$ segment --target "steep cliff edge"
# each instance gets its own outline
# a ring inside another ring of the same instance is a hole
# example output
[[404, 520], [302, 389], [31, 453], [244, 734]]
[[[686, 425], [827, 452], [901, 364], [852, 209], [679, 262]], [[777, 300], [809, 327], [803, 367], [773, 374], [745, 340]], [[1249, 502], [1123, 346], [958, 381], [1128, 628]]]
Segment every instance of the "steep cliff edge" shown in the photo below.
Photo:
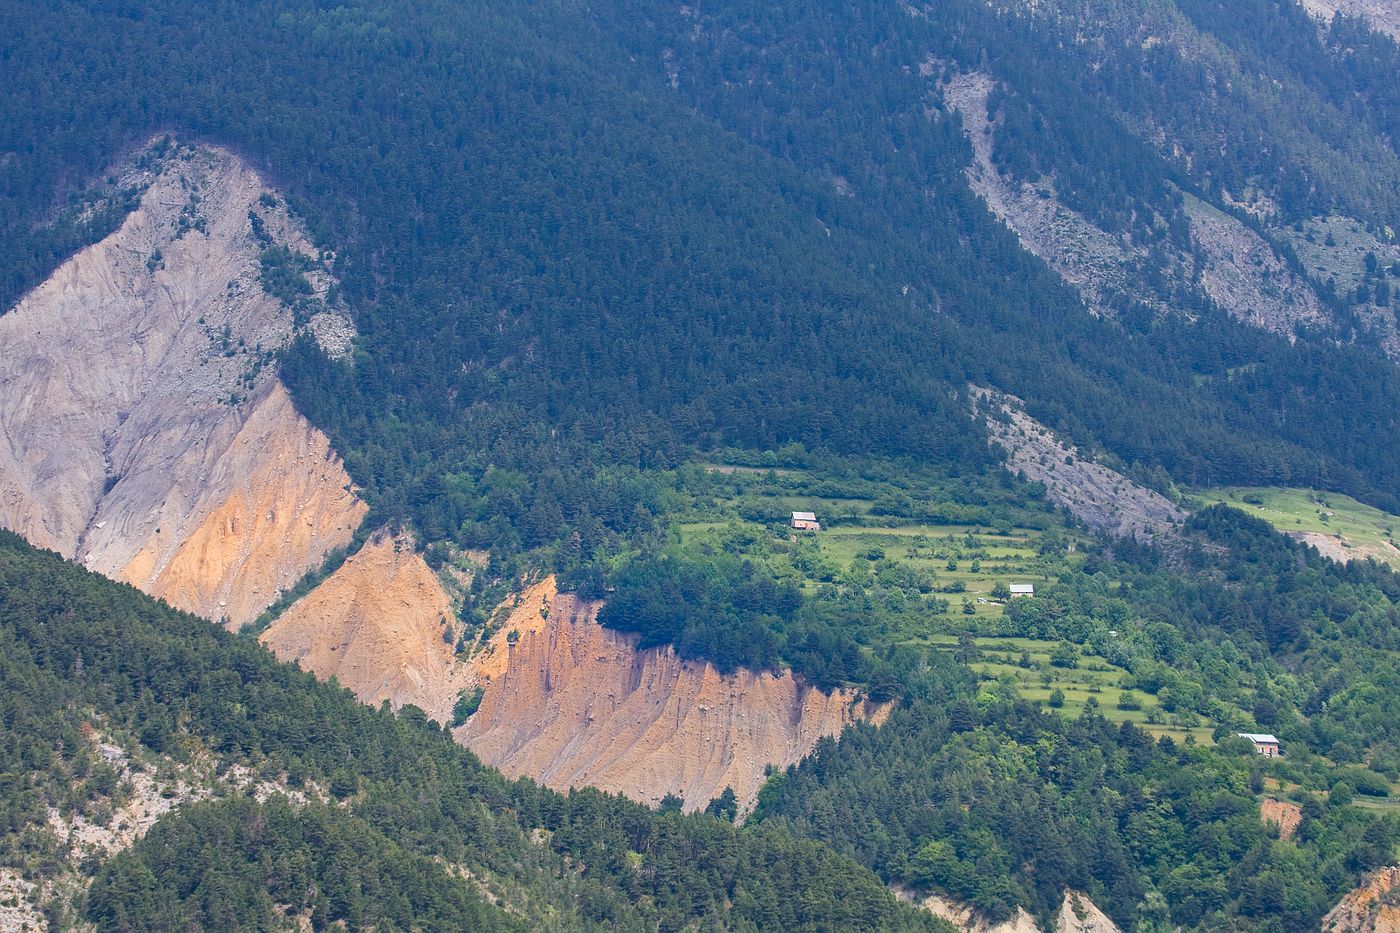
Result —
[[638, 651], [632, 638], [596, 623], [597, 606], [554, 591], [551, 579], [527, 592], [517, 615], [507, 622], [492, 655], [483, 660], [481, 670], [501, 671], [487, 681], [480, 709], [455, 735], [483, 759], [509, 774], [528, 775], [557, 788], [592, 785], [655, 804], [668, 793], [682, 798], [685, 809], [697, 809], [731, 786], [744, 809], [751, 805], [763, 781], [766, 764], [784, 767], [803, 758], [822, 736], [836, 735], [849, 723], [883, 715], [885, 709], [863, 701], [852, 690], [827, 694], [805, 685], [791, 674], [741, 670], [726, 676], [708, 664], [682, 660], [669, 648]]
[[481, 686], [483, 694], [479, 710], [453, 733], [457, 740], [508, 774], [532, 777], [552, 787], [595, 786], [653, 804], [673, 793], [695, 810], [731, 786], [744, 807], [751, 805], [770, 765], [784, 767], [803, 758], [822, 736], [836, 736], [849, 722], [885, 716], [886, 709], [863, 701], [853, 690], [828, 694], [805, 686], [790, 673], [741, 671], [726, 676], [708, 664], [683, 661], [669, 649], [636, 650], [634, 639], [596, 623], [597, 606], [557, 592], [552, 576], [532, 586], [501, 609], [494, 633], [465, 661], [442, 635], [453, 617], [449, 600], [436, 577], [410, 546], [383, 536], [372, 541], [308, 596], [292, 606], [261, 638], [282, 659], [295, 661], [324, 679], [333, 676], [367, 703], [415, 704], [439, 721], [448, 722], [460, 689]]
[[310, 593], [285, 611], [259, 638], [281, 659], [296, 662], [322, 679], [335, 678], [369, 705], [387, 700], [396, 708], [410, 702], [438, 721], [448, 721], [459, 690], [469, 682], [471, 672], [454, 658], [453, 645], [442, 638], [447, 621], [454, 617], [449, 598], [430, 568], [408, 542], [379, 534]]
[[127, 171], [124, 185], [145, 189], [138, 206], [112, 235], [74, 255], [0, 320], [0, 524], [109, 576], [131, 583], [184, 609], [235, 625], [249, 621], [330, 551], [349, 542], [365, 511], [326, 438], [299, 415], [267, 362], [294, 336], [293, 312], [261, 286], [263, 251], [273, 247], [299, 259], [309, 291], [324, 296], [330, 276], [281, 204], [246, 164], [218, 149], [179, 147], [149, 152]]
[[1400, 866], [1393, 866], [1371, 873], [1362, 885], [1347, 894], [1324, 918], [1321, 929], [1327, 933], [1400, 933]]

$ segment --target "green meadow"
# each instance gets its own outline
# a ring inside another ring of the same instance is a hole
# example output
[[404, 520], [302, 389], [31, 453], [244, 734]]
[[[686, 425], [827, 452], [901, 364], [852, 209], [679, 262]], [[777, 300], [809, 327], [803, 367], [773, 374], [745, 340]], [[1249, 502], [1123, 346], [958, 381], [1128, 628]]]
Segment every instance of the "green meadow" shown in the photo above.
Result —
[[1330, 547], [1318, 547], [1330, 556], [1344, 556], [1348, 558], [1373, 558], [1400, 569], [1400, 550], [1394, 536], [1400, 533], [1400, 518], [1341, 494], [1297, 488], [1273, 487], [1218, 487], [1197, 492], [1194, 497], [1202, 504], [1224, 503], [1267, 521], [1283, 533], [1296, 535], [1322, 535], [1336, 543]]

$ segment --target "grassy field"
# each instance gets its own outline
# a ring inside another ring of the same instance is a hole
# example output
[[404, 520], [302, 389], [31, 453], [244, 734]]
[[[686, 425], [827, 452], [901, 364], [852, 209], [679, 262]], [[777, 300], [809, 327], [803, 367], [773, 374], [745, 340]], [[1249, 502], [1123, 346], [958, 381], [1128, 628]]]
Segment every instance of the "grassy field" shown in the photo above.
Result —
[[[1079, 716], [1091, 699], [1096, 701], [1103, 716], [1113, 722], [1131, 721], [1156, 736], [1169, 735], [1179, 742], [1189, 737], [1202, 744], [1211, 744], [1211, 726], [1203, 721], [1192, 725], [1174, 721], [1172, 716], [1158, 709], [1155, 698], [1139, 691], [1125, 691], [1122, 686], [1125, 670], [1092, 655], [1081, 656], [1074, 667], [1056, 667], [1051, 662], [1051, 654], [1058, 643], [1026, 638], [1004, 637], [975, 637], [979, 657], [970, 666], [991, 679], [1011, 684], [1021, 696], [1048, 706], [1051, 695], [1057, 690], [1063, 694], [1063, 704], [1058, 711], [1070, 718]], [[958, 639], [953, 636], [935, 636], [927, 641], [945, 651], [958, 650]], [[1120, 704], [1126, 692], [1140, 709], [1121, 709]]]
[[1400, 551], [1393, 536], [1400, 533], [1400, 518], [1343, 495], [1332, 493], [1318, 493], [1305, 489], [1270, 487], [1221, 487], [1199, 491], [1194, 497], [1203, 504], [1225, 503], [1268, 521], [1282, 532], [1321, 535], [1336, 543], [1319, 542], [1330, 556], [1373, 557], [1400, 569]]
[[[1061, 526], [1052, 531], [1071, 549], [1067, 555], [1044, 556], [1039, 552], [1045, 531], [1002, 523], [994, 527], [964, 523], [927, 523], [890, 511], [888, 489], [830, 482], [799, 469], [772, 471], [702, 463], [705, 471], [725, 477], [722, 487], [698, 498], [687, 519], [678, 525], [681, 547], [722, 550], [765, 563], [775, 574], [811, 588], [846, 582], [853, 575], [876, 575], [893, 567], [914, 572], [930, 586], [928, 593], [948, 602], [947, 614], [925, 614], [885, 634], [895, 641], [947, 651], [956, 650], [961, 633], [994, 630], [1004, 606], [990, 595], [997, 584], [1034, 583], [1039, 588], [1076, 559], [1084, 542]], [[1064, 694], [1059, 713], [1076, 718], [1093, 701], [1111, 722], [1132, 721], [1156, 735], [1210, 744], [1211, 723], [1175, 718], [1159, 708], [1155, 696], [1122, 689], [1127, 672], [1092, 654], [1079, 657], [1073, 667], [1055, 666], [1050, 660], [1058, 642], [990, 635], [975, 638], [979, 656], [971, 666], [986, 678], [1012, 686], [1019, 695], [1047, 706], [1053, 692]], [[791, 511], [813, 511], [824, 525], [821, 532], [792, 532], [786, 525]], [[1126, 692], [1137, 705], [1137, 709], [1119, 708]], [[920, 509], [922, 499], [910, 496], [910, 512]]]
[[[969, 619], [999, 615], [1002, 607], [990, 595], [997, 583], [1044, 583], [1049, 581], [1046, 563], [1035, 550], [1040, 531], [1007, 525], [995, 529], [964, 524], [915, 523], [912, 516], [872, 513], [873, 497], [804, 494], [793, 489], [813, 479], [803, 470], [773, 471], [704, 463], [703, 468], [733, 478], [736, 488], [678, 526], [684, 546], [705, 541], [732, 549], [737, 530], [755, 540], [754, 552], [763, 551], [762, 539], [776, 535], [792, 538], [816, 556], [800, 561], [803, 586], [812, 587], [836, 580], [854, 567], [873, 570], [883, 562], [895, 562], [929, 577], [933, 592], [950, 603], [950, 626], [965, 625]], [[821, 532], [788, 532], [785, 521], [792, 511], [814, 511], [824, 527]], [[964, 601], [973, 608], [972, 614], [963, 613]]]

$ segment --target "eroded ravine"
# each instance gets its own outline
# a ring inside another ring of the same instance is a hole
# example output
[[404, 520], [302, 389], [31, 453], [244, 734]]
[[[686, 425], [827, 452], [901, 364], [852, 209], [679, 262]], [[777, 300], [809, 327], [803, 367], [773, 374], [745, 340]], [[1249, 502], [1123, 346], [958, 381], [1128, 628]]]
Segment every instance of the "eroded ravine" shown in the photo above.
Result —
[[[76, 254], [0, 320], [0, 526], [197, 614], [236, 627], [252, 620], [335, 549], [350, 544], [366, 512], [328, 438], [301, 416], [275, 372], [275, 353], [294, 338], [298, 323], [289, 307], [262, 287], [265, 250], [294, 257], [315, 299], [326, 299], [332, 274], [273, 192], [239, 159], [219, 149], [156, 146], [123, 170], [122, 185], [142, 190], [139, 205], [113, 234]], [[380, 533], [272, 623], [261, 638], [279, 657], [344, 684], [366, 703], [414, 704], [446, 723], [463, 689], [482, 687], [481, 708], [455, 735], [490, 763], [558, 787], [593, 785], [651, 802], [676, 793], [693, 810], [731, 786], [745, 805], [754, 799], [768, 765], [786, 766], [849, 723], [882, 713], [848, 690], [830, 694], [806, 687], [790, 673], [718, 672], [711, 665], [681, 661], [670, 649], [637, 651], [631, 638], [598, 625], [595, 606], [556, 591], [551, 577], [513, 598], [494, 637], [471, 652], [456, 652], [454, 602], [408, 538]], [[350, 322], [321, 302], [307, 327], [329, 353], [343, 352]]]
[[[138, 206], [115, 233], [74, 255], [0, 320], [0, 524], [111, 577], [131, 583], [188, 611], [237, 625], [250, 620], [334, 548], [348, 544], [365, 512], [326, 437], [298, 414], [268, 362], [293, 337], [293, 313], [260, 285], [260, 253], [269, 244], [312, 258], [312, 250], [277, 199], [248, 167], [227, 152], [181, 148], [134, 173], [130, 183], [146, 187]], [[255, 236], [252, 216], [264, 232]]]
[[670, 793], [682, 799], [686, 809], [700, 808], [730, 786], [745, 809], [757, 795], [768, 765], [783, 767], [801, 760], [822, 737], [838, 735], [846, 725], [865, 719], [881, 720], [889, 708], [867, 702], [855, 691], [824, 692], [807, 686], [789, 671], [721, 673], [709, 663], [682, 660], [670, 647], [638, 651], [632, 637], [597, 624], [598, 605], [556, 592], [552, 577], [528, 590], [486, 657], [474, 663], [474, 675], [485, 687], [481, 708], [455, 735], [486, 761], [511, 774], [533, 776], [554, 787], [593, 785], [653, 803]]

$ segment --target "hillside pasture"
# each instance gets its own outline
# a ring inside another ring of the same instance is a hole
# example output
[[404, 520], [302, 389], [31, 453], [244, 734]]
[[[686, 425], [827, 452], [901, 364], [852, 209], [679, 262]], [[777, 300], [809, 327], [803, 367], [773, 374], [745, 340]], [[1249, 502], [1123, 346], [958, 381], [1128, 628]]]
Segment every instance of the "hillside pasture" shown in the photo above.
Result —
[[[1112, 722], [1132, 722], [1156, 736], [1166, 735], [1181, 743], [1190, 735], [1196, 743], [1211, 744], [1211, 726], [1201, 721], [1191, 726], [1158, 709], [1155, 697], [1140, 691], [1125, 690], [1122, 685], [1127, 671], [1100, 658], [1083, 652], [1072, 668], [1052, 664], [1052, 655], [1059, 642], [1017, 637], [975, 637], [977, 654], [970, 666], [987, 680], [1011, 686], [1021, 696], [1049, 709], [1052, 694], [1058, 690], [1063, 694], [1063, 704], [1054, 710], [1069, 718], [1077, 718], [1091, 702], [1096, 702], [1100, 713]], [[959, 638], [950, 634], [930, 638], [925, 641], [942, 651], [959, 651]], [[1126, 693], [1130, 706], [1137, 705], [1137, 709], [1120, 708]]]
[[1400, 518], [1341, 494], [1286, 487], [1219, 487], [1200, 491], [1194, 497], [1202, 505], [1221, 503], [1234, 507], [1269, 522], [1281, 532], [1312, 545], [1326, 556], [1339, 560], [1373, 558], [1400, 570], [1400, 551], [1395, 536], [1400, 533]]

